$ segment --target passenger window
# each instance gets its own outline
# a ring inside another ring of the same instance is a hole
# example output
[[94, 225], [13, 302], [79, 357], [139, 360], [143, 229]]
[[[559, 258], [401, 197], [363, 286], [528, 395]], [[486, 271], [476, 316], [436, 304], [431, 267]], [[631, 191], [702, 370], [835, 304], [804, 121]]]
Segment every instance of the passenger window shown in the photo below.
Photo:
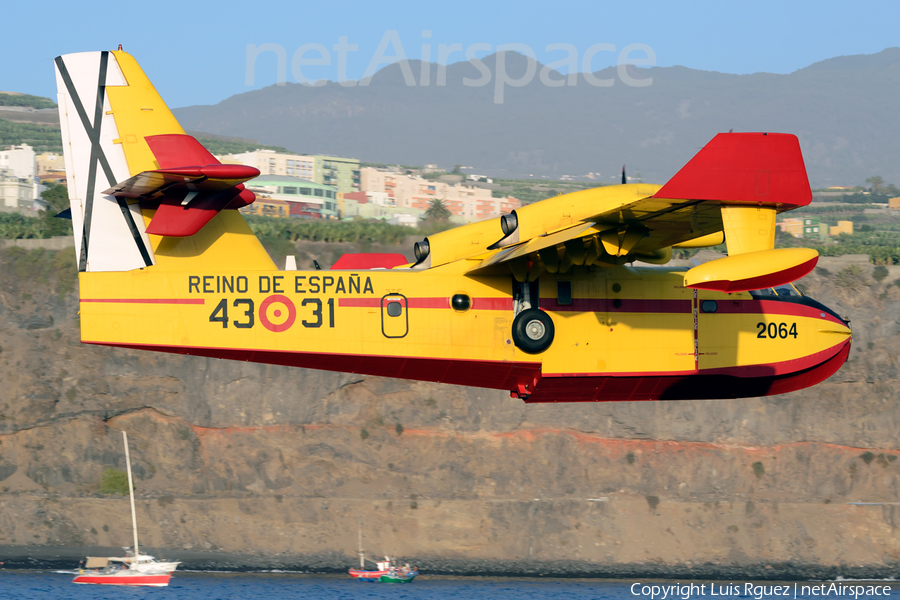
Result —
[[400, 302], [392, 301], [387, 304], [387, 312], [388, 316], [392, 317], [396, 317], [401, 316], [402, 312], [402, 306]]

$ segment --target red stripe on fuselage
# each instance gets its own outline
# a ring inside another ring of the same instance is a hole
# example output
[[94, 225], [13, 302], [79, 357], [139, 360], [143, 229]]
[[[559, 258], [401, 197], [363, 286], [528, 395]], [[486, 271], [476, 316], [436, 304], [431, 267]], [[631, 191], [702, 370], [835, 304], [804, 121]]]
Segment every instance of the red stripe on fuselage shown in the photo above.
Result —
[[[430, 309], [451, 309], [450, 298], [445, 297], [417, 298], [409, 297], [407, 303], [409, 308]], [[473, 298], [471, 308], [478, 310], [512, 310], [512, 300], [508, 298]], [[361, 308], [359, 307], [374, 308], [381, 308], [382, 298], [338, 298], [338, 307]]]
[[79, 302], [92, 303], [124, 303], [147, 304], [178, 304], [201, 305], [206, 304], [203, 298], [179, 299], [161, 299], [149, 298], [121, 299], [86, 299], [82, 298]]

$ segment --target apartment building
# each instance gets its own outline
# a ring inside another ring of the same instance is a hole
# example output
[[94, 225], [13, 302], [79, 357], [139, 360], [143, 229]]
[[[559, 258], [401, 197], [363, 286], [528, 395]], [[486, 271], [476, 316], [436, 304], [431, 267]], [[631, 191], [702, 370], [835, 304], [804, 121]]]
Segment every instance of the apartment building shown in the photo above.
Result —
[[315, 157], [303, 155], [287, 154], [278, 153], [272, 150], [259, 149], [249, 152], [225, 155], [217, 157], [222, 163], [242, 164], [259, 169], [262, 176], [273, 175], [293, 177], [310, 181], [315, 181]]
[[264, 149], [258, 149], [250, 152], [224, 155], [217, 157], [222, 163], [242, 164], [255, 167], [265, 176], [281, 176], [294, 177], [308, 181], [337, 188], [339, 192], [352, 192], [360, 190], [359, 160], [321, 155], [308, 155], [286, 154]]
[[38, 184], [32, 179], [15, 177], [8, 169], [0, 169], [0, 211], [17, 211], [40, 210], [44, 205], [38, 199]]
[[[309, 218], [338, 218], [338, 192], [335, 187], [315, 183], [289, 176], [267, 175], [261, 175], [246, 184], [248, 188], [260, 197], [288, 203], [290, 216], [297, 216]], [[251, 214], [262, 214], [251, 208], [257, 202], [253, 202], [244, 212]]]
[[7, 175], [16, 178], [33, 181], [37, 173], [36, 155], [32, 147], [26, 144], [9, 146], [5, 149], [0, 151], [0, 169], [7, 170]]
[[64, 156], [60, 153], [47, 152], [36, 156], [36, 160], [37, 176], [41, 178], [54, 175], [65, 174], [65, 163]]
[[[829, 227], [826, 223], [821, 223], [818, 218], [787, 218], [777, 224], [783, 232], [789, 233], [796, 238], [826, 240], [829, 235]], [[852, 222], [851, 224], [851, 233], [852, 231]]]
[[314, 168], [315, 172], [313, 182], [336, 187], [341, 194], [360, 190], [360, 163], [358, 159], [352, 159], [317, 155], [311, 157], [314, 161]]
[[361, 168], [361, 187], [365, 192], [384, 193], [393, 200], [394, 205], [399, 208], [410, 208], [426, 211], [434, 199], [440, 199], [453, 215], [467, 222], [474, 222], [511, 212], [522, 205], [518, 199], [512, 197], [494, 198], [490, 190], [457, 184], [450, 184], [410, 176], [386, 169], [367, 168]]

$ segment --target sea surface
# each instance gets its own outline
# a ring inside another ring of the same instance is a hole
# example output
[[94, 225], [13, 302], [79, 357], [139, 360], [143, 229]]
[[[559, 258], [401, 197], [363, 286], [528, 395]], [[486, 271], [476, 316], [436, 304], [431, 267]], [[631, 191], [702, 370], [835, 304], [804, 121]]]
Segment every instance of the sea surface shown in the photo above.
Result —
[[427, 599], [442, 600], [494, 599], [501, 600], [543, 599], [590, 600], [767, 600], [778, 598], [825, 600], [900, 599], [900, 584], [884, 581], [790, 582], [719, 582], [699, 581], [684, 582], [653, 580], [633, 581], [611, 581], [595, 580], [419, 577], [412, 584], [390, 584], [357, 582], [341, 576], [264, 573], [176, 573], [167, 588], [138, 588], [72, 584], [72, 575], [37, 571], [0, 571], [0, 600], [66, 599], [79, 600], [142, 600], [146, 599], [211, 600], [241, 600], [245, 599], [284, 600], [302, 599], [333, 600]]

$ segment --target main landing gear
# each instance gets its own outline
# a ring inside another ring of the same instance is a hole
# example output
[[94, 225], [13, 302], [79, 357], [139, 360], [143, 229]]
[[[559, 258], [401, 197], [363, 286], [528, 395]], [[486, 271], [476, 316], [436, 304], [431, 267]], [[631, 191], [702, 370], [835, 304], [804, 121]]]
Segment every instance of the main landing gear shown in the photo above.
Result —
[[514, 305], [516, 313], [512, 328], [512, 337], [516, 347], [529, 354], [536, 354], [544, 351], [552, 344], [555, 332], [553, 321], [548, 314], [538, 308], [532, 308], [532, 296], [537, 301], [537, 282], [514, 282]]
[[544, 311], [533, 308], [529, 308], [519, 313], [513, 321], [512, 334], [515, 345], [526, 353], [535, 354], [542, 352], [550, 346], [553, 340], [555, 332], [553, 321]]

